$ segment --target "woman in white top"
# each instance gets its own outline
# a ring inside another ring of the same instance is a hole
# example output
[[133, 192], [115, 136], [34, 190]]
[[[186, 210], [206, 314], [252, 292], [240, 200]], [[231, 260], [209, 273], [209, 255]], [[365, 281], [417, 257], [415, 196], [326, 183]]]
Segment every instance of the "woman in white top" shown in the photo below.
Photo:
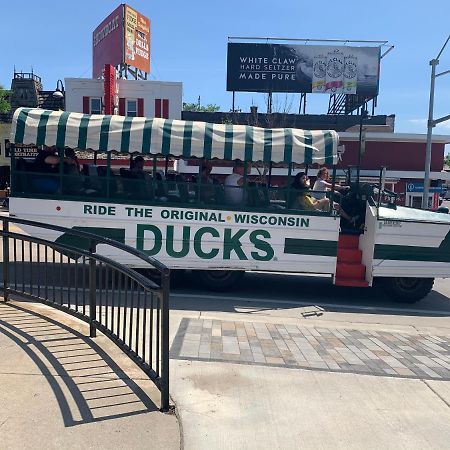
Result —
[[[313, 191], [312, 195], [318, 200], [325, 198], [327, 192], [331, 191], [333, 185], [327, 181], [329, 178], [329, 173], [327, 167], [323, 167], [318, 170], [317, 177], [313, 187]], [[335, 185], [334, 188], [338, 191], [344, 191], [349, 189], [349, 186], [345, 186]]]
[[[318, 171], [316, 180], [313, 187], [313, 191], [311, 194], [318, 200], [326, 198], [326, 193], [332, 190], [333, 185], [327, 181], [329, 178], [329, 173], [327, 167], [321, 167]], [[351, 224], [354, 225], [359, 216], [352, 217], [343, 210], [339, 203], [333, 203], [333, 208], [344, 218]], [[334, 187], [336, 190], [341, 192], [350, 189], [350, 186], [345, 186], [335, 185]]]

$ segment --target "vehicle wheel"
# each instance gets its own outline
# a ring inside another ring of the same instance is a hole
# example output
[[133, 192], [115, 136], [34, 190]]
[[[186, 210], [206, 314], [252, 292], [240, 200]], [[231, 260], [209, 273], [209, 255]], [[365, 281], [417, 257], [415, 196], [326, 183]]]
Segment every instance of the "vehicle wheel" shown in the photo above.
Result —
[[204, 287], [212, 291], [225, 291], [231, 289], [236, 283], [242, 279], [245, 273], [244, 271], [215, 270], [209, 270], [205, 271], [204, 270], [192, 272], [196, 273]]
[[387, 294], [392, 300], [403, 303], [414, 303], [419, 301], [425, 297], [432, 289], [434, 282], [434, 278], [419, 278], [397, 277], [393, 277], [391, 278], [385, 278], [381, 279], [383, 288]]

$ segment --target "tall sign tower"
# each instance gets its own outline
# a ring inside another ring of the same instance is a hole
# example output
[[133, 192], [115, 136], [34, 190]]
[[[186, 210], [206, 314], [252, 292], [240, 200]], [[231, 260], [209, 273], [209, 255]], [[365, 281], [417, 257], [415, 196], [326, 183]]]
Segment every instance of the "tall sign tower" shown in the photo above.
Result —
[[150, 20], [146, 17], [126, 4], [121, 4], [99, 24], [93, 32], [93, 78], [102, 78], [105, 65], [111, 65], [116, 69], [118, 78], [147, 79], [150, 72]]

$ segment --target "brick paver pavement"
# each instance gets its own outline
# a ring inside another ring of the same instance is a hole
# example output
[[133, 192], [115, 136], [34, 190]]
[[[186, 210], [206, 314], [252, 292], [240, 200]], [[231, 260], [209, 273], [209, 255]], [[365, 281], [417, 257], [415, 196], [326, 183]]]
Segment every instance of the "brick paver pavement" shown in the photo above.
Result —
[[400, 333], [364, 330], [312, 327], [255, 322], [241, 322], [183, 318], [172, 345], [170, 356], [174, 359], [217, 361], [330, 371], [413, 378], [450, 380], [450, 338], [430, 335], [416, 335]]

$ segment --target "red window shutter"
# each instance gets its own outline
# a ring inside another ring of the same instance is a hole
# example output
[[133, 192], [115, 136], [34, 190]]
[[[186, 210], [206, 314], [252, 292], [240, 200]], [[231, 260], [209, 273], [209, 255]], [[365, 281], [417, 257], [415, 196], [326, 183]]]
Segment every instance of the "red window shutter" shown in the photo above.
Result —
[[168, 119], [169, 117], [169, 101], [168, 99], [164, 99], [163, 102], [163, 106], [162, 117]]
[[90, 97], [86, 96], [83, 96], [83, 113], [85, 114], [89, 114], [90, 112]]
[[155, 99], [155, 110], [154, 117], [162, 117], [161, 114], [161, 99]]
[[126, 113], [125, 108], [125, 98], [119, 98], [119, 115], [125, 116]]
[[137, 116], [140, 117], [144, 117], [144, 99], [142, 98], [138, 98], [137, 101]]

